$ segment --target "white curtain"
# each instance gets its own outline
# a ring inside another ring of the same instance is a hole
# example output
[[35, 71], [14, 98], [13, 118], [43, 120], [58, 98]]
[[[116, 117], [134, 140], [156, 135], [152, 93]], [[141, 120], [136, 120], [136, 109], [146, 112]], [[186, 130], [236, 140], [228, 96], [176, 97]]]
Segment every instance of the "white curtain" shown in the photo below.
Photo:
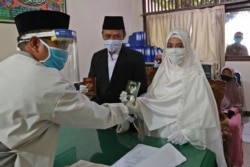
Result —
[[201, 9], [192, 10], [176, 12], [160, 14], [153, 15], [149, 15], [146, 17], [147, 31], [147, 39], [149, 45], [157, 46], [163, 48], [165, 48], [166, 37], [169, 31], [173, 28], [178, 27], [190, 32], [191, 36], [192, 44], [197, 54], [202, 62], [212, 62], [216, 64], [216, 69], [215, 73], [217, 77], [221, 68], [225, 65], [224, 49], [225, 43], [225, 23], [224, 19], [225, 11], [224, 6], [217, 6], [217, 7]]
[[194, 48], [199, 56], [201, 61], [205, 61], [212, 62], [216, 63], [216, 76], [218, 76], [220, 72], [220, 68], [224, 66], [225, 64], [225, 56], [224, 52], [225, 44], [225, 22], [224, 18], [225, 12], [224, 6], [219, 6], [217, 7], [211, 8], [207, 8], [200, 10], [193, 10], [192, 38], [192, 43], [194, 47]]
[[157, 46], [163, 48], [165, 48], [165, 44], [167, 35], [169, 31], [173, 28], [178, 27], [183, 29], [187, 31], [187, 32], [190, 30], [191, 26], [192, 18], [192, 14], [188, 14], [190, 13], [187, 11], [182, 11], [180, 12], [166, 13], [164, 14], [150, 15], [146, 17], [147, 22], [147, 39], [149, 44], [153, 46]]

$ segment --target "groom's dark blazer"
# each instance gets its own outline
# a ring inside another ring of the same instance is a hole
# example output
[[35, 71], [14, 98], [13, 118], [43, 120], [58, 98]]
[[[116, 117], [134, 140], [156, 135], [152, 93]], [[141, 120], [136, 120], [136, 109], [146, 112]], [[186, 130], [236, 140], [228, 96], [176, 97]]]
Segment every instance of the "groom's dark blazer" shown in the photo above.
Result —
[[100, 50], [94, 54], [91, 61], [91, 65], [88, 77], [96, 77], [96, 86], [97, 96], [92, 99], [99, 104], [106, 103], [112, 103], [121, 102], [119, 99], [121, 92], [125, 90], [128, 80], [138, 81], [141, 82], [140, 89], [138, 95], [145, 93], [147, 90], [146, 73], [145, 68], [145, 64], [144, 59], [142, 54], [136, 51], [130, 49], [123, 46], [120, 51], [113, 73], [111, 80], [109, 82], [108, 67], [108, 53], [107, 49]]

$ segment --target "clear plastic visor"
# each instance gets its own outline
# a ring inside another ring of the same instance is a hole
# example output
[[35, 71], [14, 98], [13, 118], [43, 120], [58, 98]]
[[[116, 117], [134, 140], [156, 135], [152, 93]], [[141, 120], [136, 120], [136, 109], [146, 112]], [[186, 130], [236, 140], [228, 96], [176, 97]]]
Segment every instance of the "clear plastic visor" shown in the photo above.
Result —
[[19, 42], [18, 43], [24, 42], [29, 40], [31, 37], [35, 36], [42, 39], [49, 40], [53, 42], [54, 42], [55, 46], [56, 47], [60, 49], [67, 50], [68, 50], [70, 44], [74, 44], [76, 41], [76, 32], [72, 30], [64, 29], [54, 29], [56, 30], [48, 31], [44, 32], [30, 33], [24, 35], [19, 38]]
[[52, 47], [53, 47], [64, 50], [70, 50], [70, 49], [75, 42], [75, 41], [70, 42], [66, 40], [57, 41], [53, 41], [49, 38], [39, 38], [48, 44], [50, 42], [47, 42], [47, 40], [50, 41], [52, 41], [52, 45], [49, 46]]
[[32, 33], [26, 34], [20, 37], [18, 43], [24, 42], [28, 41], [31, 37], [35, 36], [39, 38], [49, 45], [51, 47], [52, 47], [68, 51], [68, 59], [63, 70], [62, 68], [61, 72], [66, 76], [64, 77], [75, 83], [80, 81], [79, 71], [78, 56], [77, 43], [76, 32], [72, 30], [64, 29], [55, 29], [55, 30], [44, 32]]

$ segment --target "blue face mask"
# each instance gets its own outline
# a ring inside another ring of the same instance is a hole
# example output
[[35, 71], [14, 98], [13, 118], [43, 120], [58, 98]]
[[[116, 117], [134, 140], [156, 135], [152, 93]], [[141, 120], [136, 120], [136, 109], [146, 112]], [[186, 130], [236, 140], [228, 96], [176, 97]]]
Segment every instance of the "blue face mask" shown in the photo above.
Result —
[[41, 41], [48, 49], [49, 54], [47, 58], [45, 60], [39, 61], [47, 67], [50, 67], [55, 68], [59, 70], [62, 70], [63, 69], [66, 62], [68, 58], [68, 52], [66, 51], [61, 49], [48, 46], [45, 42], [41, 40]]
[[235, 38], [234, 39], [235, 43], [240, 43], [242, 40], [242, 38], [237, 37]]

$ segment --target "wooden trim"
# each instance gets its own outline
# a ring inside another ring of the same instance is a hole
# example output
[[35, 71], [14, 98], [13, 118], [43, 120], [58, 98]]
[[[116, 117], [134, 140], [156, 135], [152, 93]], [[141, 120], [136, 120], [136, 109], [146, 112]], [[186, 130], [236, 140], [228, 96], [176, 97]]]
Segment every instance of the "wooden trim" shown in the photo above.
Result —
[[205, 5], [190, 7], [183, 8], [179, 9], [180, 8], [176, 9], [166, 10], [157, 12], [153, 12], [147, 13], [142, 14], [142, 16], [154, 15], [159, 14], [168, 13], [180, 11], [184, 11], [196, 9], [200, 9], [209, 7], [213, 7], [217, 5], [212, 4], [210, 5]]
[[225, 56], [225, 61], [250, 61], [250, 56]]
[[[146, 28], [146, 16], [144, 15], [142, 15], [143, 19], [143, 29], [146, 33], [147, 26]], [[142, 0], [143, 13], [146, 13], [146, 1], [144, 0]]]
[[205, 5], [201, 5], [189, 7], [185, 7], [180, 9], [180, 8], [169, 10], [160, 11], [156, 12], [152, 12], [146, 13], [146, 4], [145, 6], [146, 0], [142, 0], [144, 5], [143, 8], [143, 12], [142, 16], [152, 15], [157, 14], [167, 13], [179, 11], [191, 10], [196, 9], [200, 9], [212, 7], [218, 6], [225, 5], [225, 9], [227, 13], [228, 11], [233, 10], [238, 10], [243, 8], [248, 9], [250, 8], [250, 4], [248, 0], [241, 0], [233, 1], [218, 3], [209, 4]]
[[228, 9], [233, 8], [244, 8], [249, 7], [249, 3], [250, 5], [249, 1], [245, 1], [247, 0], [243, 1], [236, 1], [233, 3], [225, 4], [227, 10], [228, 7]]

